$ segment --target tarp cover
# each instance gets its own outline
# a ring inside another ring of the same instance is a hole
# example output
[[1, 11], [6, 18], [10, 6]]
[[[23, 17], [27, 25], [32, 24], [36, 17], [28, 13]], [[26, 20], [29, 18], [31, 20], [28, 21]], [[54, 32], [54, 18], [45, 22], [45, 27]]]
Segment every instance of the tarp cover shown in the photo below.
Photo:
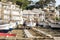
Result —
[[10, 37], [11, 36], [16, 36], [16, 34], [12, 34], [4, 33], [0, 33], [0, 36]]

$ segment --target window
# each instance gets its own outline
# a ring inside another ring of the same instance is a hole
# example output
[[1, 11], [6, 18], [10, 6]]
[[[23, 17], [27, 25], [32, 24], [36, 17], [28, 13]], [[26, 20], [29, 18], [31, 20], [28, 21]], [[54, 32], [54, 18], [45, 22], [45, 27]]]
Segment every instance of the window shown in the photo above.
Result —
[[50, 16], [53, 16], [53, 14], [50, 14]]

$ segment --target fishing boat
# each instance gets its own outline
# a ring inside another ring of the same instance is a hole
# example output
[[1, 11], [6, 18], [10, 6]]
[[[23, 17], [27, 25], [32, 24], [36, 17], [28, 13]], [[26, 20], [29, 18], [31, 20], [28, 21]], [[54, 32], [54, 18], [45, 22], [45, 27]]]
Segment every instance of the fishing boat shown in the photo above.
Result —
[[48, 20], [50, 21], [49, 24], [51, 28], [60, 28], [60, 24], [57, 22], [53, 20]]
[[[7, 22], [3, 23], [0, 22], [0, 32], [2, 32], [7, 33], [7, 32], [12, 30], [12, 29], [16, 28], [16, 23], [5, 23]], [[1, 19], [0, 21], [2, 21]]]

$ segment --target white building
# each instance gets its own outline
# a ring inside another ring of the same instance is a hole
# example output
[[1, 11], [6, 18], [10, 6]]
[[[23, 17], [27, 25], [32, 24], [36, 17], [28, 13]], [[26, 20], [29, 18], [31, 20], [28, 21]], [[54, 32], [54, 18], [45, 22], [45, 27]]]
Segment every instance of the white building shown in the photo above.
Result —
[[59, 10], [55, 10], [56, 14], [56, 17], [59, 18], [60, 18], [59, 15], [60, 15]]
[[36, 16], [38, 13], [38, 20], [41, 21], [45, 20], [45, 15], [44, 10], [43, 12], [41, 8], [39, 9], [35, 9], [31, 10], [35, 13], [36, 13]]
[[[14, 4], [12, 4], [12, 2], [9, 2], [8, 4], [7, 3], [2, 3], [2, 2], [0, 4], [1, 13], [0, 14], [2, 15], [0, 17], [1, 19], [9, 23], [9, 22], [15, 22], [15, 23], [17, 22], [18, 23], [20, 24], [21, 21], [22, 21], [22, 14], [21, 12], [22, 10], [19, 8], [20, 7]], [[2, 9], [1, 9], [1, 6], [2, 6]], [[3, 6], [2, 5], [3, 5]]]

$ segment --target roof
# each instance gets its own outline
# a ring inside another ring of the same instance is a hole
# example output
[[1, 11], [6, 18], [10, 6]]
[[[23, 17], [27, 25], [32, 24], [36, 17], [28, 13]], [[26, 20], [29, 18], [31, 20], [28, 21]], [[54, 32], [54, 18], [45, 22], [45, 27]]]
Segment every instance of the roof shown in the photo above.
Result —
[[31, 11], [37, 13], [41, 13], [42, 10], [41, 9], [37, 9], [35, 8]]
[[36, 13], [30, 10], [25, 10], [21, 13], [26, 14], [39, 14], [37, 13]]

